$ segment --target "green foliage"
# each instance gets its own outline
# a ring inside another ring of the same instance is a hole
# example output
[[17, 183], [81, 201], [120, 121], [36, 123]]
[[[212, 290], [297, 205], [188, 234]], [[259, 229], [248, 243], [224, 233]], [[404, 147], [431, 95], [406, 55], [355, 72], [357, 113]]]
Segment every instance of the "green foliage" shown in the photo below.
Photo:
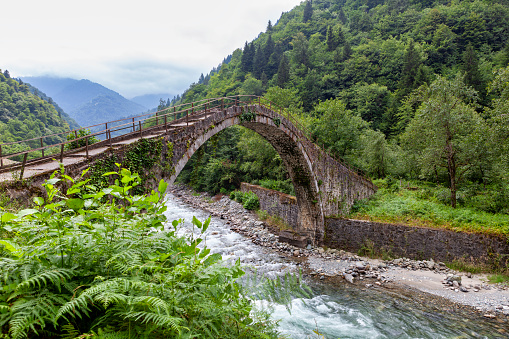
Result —
[[260, 205], [258, 196], [252, 192], [247, 192], [244, 196], [243, 200], [244, 202], [243, 207], [246, 209], [250, 210], [254, 210], [258, 209]]
[[[0, 74], [0, 143], [6, 143], [41, 137], [45, 135], [62, 133], [69, 130], [69, 125], [59, 114], [51, 104], [31, 93], [28, 86], [3, 74]], [[37, 148], [41, 147], [40, 140], [35, 140], [24, 143], [6, 146], [2, 146], [2, 153], [5, 154], [18, 152], [32, 148]], [[61, 142], [65, 140], [64, 136], [52, 136], [54, 137], [43, 138], [44, 145], [51, 145]], [[40, 156], [40, 152], [34, 152], [29, 154], [29, 158]], [[13, 160], [22, 161], [22, 156], [11, 159]]]
[[[389, 179], [375, 180], [375, 184], [379, 187], [379, 191], [370, 199], [357, 201], [351, 211], [350, 217], [355, 218], [369, 219], [374, 221], [403, 223], [411, 225], [444, 228], [459, 231], [505, 235], [509, 234], [509, 215], [501, 213], [495, 214], [484, 211], [478, 200], [479, 196], [484, 197], [485, 193], [473, 190], [469, 193], [465, 191], [460, 192], [463, 197], [457, 201], [463, 205], [456, 208], [450, 207], [448, 188], [438, 187], [431, 183], [423, 184], [417, 181], [403, 181], [400, 187], [400, 181]], [[496, 193], [496, 187], [492, 187], [493, 191], [486, 191], [486, 196]]]
[[[198, 247], [203, 238], [192, 236], [177, 237], [175, 233], [183, 220], [174, 220], [169, 229], [165, 229], [164, 194], [167, 184], [163, 181], [159, 182], [158, 193], [153, 191], [148, 195], [133, 195], [133, 188], [140, 184], [140, 176], [124, 168], [103, 175], [114, 179], [114, 184], [102, 190], [90, 185], [90, 179], [76, 181], [62, 173], [59, 178], [54, 175], [44, 184], [48, 198], [34, 198], [36, 208], [14, 213], [0, 212], [0, 229], [3, 235], [0, 245], [0, 319], [1, 333], [8, 333], [12, 338], [97, 336], [104, 337], [179, 337], [264, 338], [277, 336], [270, 322], [254, 317], [252, 303], [236, 280], [244, 274], [238, 261], [229, 267], [222, 264], [220, 254], [213, 254], [205, 247]], [[193, 217], [192, 224], [204, 234], [211, 220], [202, 222]], [[62, 192], [57, 188], [64, 183], [70, 188]]]
[[251, 122], [256, 120], [256, 111], [254, 110], [249, 109], [248, 107], [244, 107], [242, 112], [240, 116], [240, 121], [243, 122]]
[[464, 85], [462, 78], [458, 76], [452, 81], [439, 77], [429, 86], [423, 86], [420, 92], [415, 93], [413, 98], [421, 102], [415, 116], [411, 121], [402, 137], [405, 147], [417, 155], [417, 163], [423, 176], [430, 175], [439, 168], [445, 168], [450, 179], [451, 205], [455, 208], [457, 186], [464, 177], [465, 172], [485, 159], [483, 156], [487, 131], [485, 121], [477, 114], [471, 102], [476, 99], [476, 93]]
[[284, 180], [263, 179], [258, 181], [258, 184], [263, 187], [269, 189], [275, 190], [291, 195], [295, 195], [293, 185], [290, 179]]
[[[87, 139], [82, 139], [74, 141], [71, 140], [73, 140], [81, 138], [91, 134], [91, 131], [88, 129], [80, 129], [76, 134], [72, 132], [70, 133], [66, 136], [67, 141], [73, 141], [70, 143], [66, 144], [66, 146], [65, 146], [67, 150], [76, 149], [76, 148], [85, 147], [87, 143]], [[88, 145], [95, 144], [93, 143], [99, 142], [99, 139], [98, 139], [94, 136], [88, 138]]]
[[230, 199], [234, 200], [244, 205], [243, 206], [243, 207], [249, 210], [257, 210], [259, 207], [259, 199], [257, 195], [251, 191], [247, 192], [237, 191], [237, 190], [230, 193]]

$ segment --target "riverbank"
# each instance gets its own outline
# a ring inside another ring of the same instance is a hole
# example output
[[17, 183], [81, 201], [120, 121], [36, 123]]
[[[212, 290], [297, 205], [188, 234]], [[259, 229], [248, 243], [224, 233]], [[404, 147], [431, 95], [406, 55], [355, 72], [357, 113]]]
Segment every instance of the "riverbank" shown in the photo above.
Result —
[[418, 261], [402, 258], [387, 261], [359, 256], [355, 254], [333, 249], [315, 248], [309, 246], [304, 250], [279, 241], [276, 231], [258, 219], [255, 213], [245, 210], [242, 205], [224, 196], [211, 197], [206, 194], [197, 194], [182, 186], [173, 186], [170, 190], [176, 196], [192, 206], [206, 211], [214, 216], [225, 220], [230, 229], [249, 237], [253, 243], [272, 249], [299, 262], [305, 273], [317, 279], [328, 280], [332, 283], [348, 283], [357, 285], [361, 288], [380, 288], [390, 290], [401, 289], [401, 293], [410, 293], [424, 301], [438, 304], [445, 308], [463, 307], [483, 317], [497, 320], [502, 323], [507, 323], [509, 312], [509, 291], [504, 284], [487, 284], [487, 276], [482, 274], [470, 274], [453, 271], [441, 263], [430, 260]]

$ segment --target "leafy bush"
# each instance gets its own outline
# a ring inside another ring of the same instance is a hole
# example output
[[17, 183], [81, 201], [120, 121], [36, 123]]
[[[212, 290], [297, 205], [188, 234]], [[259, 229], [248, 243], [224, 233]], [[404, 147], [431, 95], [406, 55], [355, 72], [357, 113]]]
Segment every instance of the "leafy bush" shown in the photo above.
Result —
[[243, 206], [246, 209], [250, 210], [254, 210], [258, 209], [260, 205], [258, 196], [255, 193], [251, 192], [246, 192], [243, 198], [244, 203]]
[[294, 188], [291, 179], [283, 180], [263, 179], [259, 180], [259, 185], [265, 188], [275, 190], [291, 195], [295, 195]]
[[230, 199], [234, 200], [244, 205], [243, 206], [243, 207], [249, 210], [255, 210], [259, 208], [259, 200], [258, 196], [254, 193], [252, 192], [248, 192], [234, 191], [230, 193]]
[[[0, 232], [3, 236], [0, 242], [0, 319], [1, 333], [8, 333], [12, 338], [37, 337], [115, 336], [121, 338], [146, 337], [165, 338], [184, 337], [251, 338], [276, 336], [270, 324], [252, 317], [253, 304], [235, 280], [244, 274], [238, 261], [230, 267], [223, 265], [219, 254], [210, 254], [210, 249], [197, 247], [203, 239], [194, 236], [178, 237], [174, 234], [182, 220], [172, 221], [173, 230], [164, 230], [165, 223], [163, 193], [152, 192], [149, 196], [131, 196], [132, 188], [140, 184], [140, 176], [125, 169], [104, 174], [115, 177], [115, 184], [99, 190], [87, 180], [75, 181], [62, 173], [60, 178], [53, 176], [44, 184], [48, 198], [34, 198], [37, 208], [23, 210], [15, 214], [6, 212], [0, 213]], [[192, 223], [204, 233], [211, 219], [203, 223], [193, 217]], [[62, 193], [56, 186], [64, 183], [71, 187]], [[167, 184], [161, 181], [158, 190], [165, 193]]]

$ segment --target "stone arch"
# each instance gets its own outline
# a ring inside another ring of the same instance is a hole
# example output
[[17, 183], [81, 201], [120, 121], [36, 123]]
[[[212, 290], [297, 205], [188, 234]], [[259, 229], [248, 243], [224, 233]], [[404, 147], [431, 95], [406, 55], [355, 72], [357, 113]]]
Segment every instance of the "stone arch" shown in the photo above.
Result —
[[[212, 119], [201, 127], [202, 133], [196, 132], [194, 136], [187, 140], [191, 140], [182, 156], [174, 164], [174, 171], [169, 180], [172, 184], [196, 151], [213, 136], [223, 130], [235, 125], [240, 125], [252, 130], [267, 140], [279, 154], [288, 172], [293, 183], [299, 209], [298, 225], [295, 231], [313, 241], [321, 242], [323, 235], [323, 228], [324, 218], [322, 209], [320, 204], [318, 182], [314, 174], [312, 162], [306, 151], [306, 147], [302, 143], [302, 134], [292, 123], [282, 116], [262, 106], [255, 105], [247, 107], [234, 107], [230, 109], [232, 114], [224, 114], [220, 112], [213, 114]], [[241, 112], [247, 109], [256, 110], [256, 116], [254, 120], [246, 122], [241, 121]]]

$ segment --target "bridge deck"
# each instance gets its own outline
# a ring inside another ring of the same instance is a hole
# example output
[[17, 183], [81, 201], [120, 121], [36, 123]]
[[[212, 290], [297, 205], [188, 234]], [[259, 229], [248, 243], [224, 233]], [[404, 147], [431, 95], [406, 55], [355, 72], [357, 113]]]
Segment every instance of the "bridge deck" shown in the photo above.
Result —
[[[35, 163], [26, 165], [23, 174], [23, 179], [26, 179], [36, 175], [48, 172], [52, 172], [59, 169], [59, 159], [55, 160], [59, 157], [56, 153], [53, 159], [48, 159]], [[141, 139], [141, 138], [148, 139], [157, 137], [165, 133], [165, 130], [153, 132], [145, 131], [144, 137], [136, 136], [131, 137], [133, 138], [112, 142], [111, 147], [115, 149], [125, 145], [131, 144]], [[85, 150], [70, 154], [65, 155], [62, 162], [65, 166], [78, 164], [87, 160]], [[15, 171], [0, 173], [0, 182], [15, 180], [20, 180], [20, 170]], [[91, 157], [98, 155], [110, 149], [109, 145], [92, 149], [90, 149], [88, 153], [90, 158]], [[176, 126], [177, 124], [171, 126]]]

